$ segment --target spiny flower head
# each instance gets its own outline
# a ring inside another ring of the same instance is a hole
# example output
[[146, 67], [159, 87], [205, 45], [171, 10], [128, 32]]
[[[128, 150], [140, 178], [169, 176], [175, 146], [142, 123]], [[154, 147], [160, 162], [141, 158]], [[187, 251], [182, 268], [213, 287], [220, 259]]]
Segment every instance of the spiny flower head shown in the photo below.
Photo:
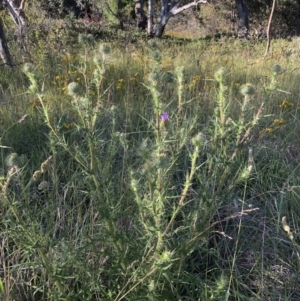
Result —
[[108, 55], [111, 53], [111, 49], [109, 45], [105, 44], [101, 44], [99, 48], [100, 53], [102, 53], [102, 54], [107, 56]]
[[156, 85], [160, 79], [159, 73], [155, 72], [151, 72], [148, 76], [148, 80], [151, 84]]
[[168, 120], [169, 116], [167, 112], [163, 112], [161, 115], [161, 120], [162, 122], [166, 122]]
[[203, 141], [203, 136], [201, 132], [200, 131], [197, 135], [192, 138], [192, 144], [197, 147], [200, 147], [202, 145]]
[[94, 36], [91, 34], [79, 34], [78, 37], [78, 43], [81, 44], [88, 45], [92, 45], [94, 42]]
[[68, 86], [68, 94], [71, 96], [75, 96], [79, 94], [80, 90], [80, 85], [76, 82], [71, 82]]
[[160, 63], [162, 59], [161, 55], [159, 51], [152, 51], [151, 56], [153, 60], [154, 60], [158, 63]]
[[254, 94], [255, 90], [252, 84], [248, 83], [246, 83], [246, 84], [242, 86], [240, 90], [241, 94], [243, 94], [245, 96], [249, 96]]
[[150, 40], [148, 43], [149, 47], [153, 49], [153, 50], [158, 48], [158, 46], [156, 42], [157, 41]]
[[280, 65], [276, 64], [272, 66], [271, 71], [272, 71], [274, 75], [278, 75], [278, 74], [282, 73], [282, 67]]
[[221, 68], [216, 72], [215, 72], [214, 76], [215, 76], [216, 81], [220, 83], [223, 82], [224, 78], [225, 74], [226, 76], [226, 71], [223, 67]]
[[103, 60], [101, 56], [98, 55], [94, 57], [93, 60], [96, 65], [99, 66], [102, 64]]
[[26, 73], [33, 73], [34, 69], [34, 66], [30, 63], [25, 63], [23, 67], [23, 71]]

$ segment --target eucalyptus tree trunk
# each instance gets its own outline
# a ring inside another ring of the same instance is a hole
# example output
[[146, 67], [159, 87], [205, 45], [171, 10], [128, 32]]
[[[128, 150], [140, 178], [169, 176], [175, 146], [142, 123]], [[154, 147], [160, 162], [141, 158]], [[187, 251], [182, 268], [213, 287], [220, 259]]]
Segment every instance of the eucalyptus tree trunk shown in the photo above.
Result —
[[245, 40], [248, 36], [249, 26], [249, 16], [247, 4], [246, 0], [235, 0], [238, 12], [239, 21], [238, 26], [239, 26], [238, 31], [238, 36], [241, 38], [245, 38]]
[[146, 29], [147, 22], [147, 18], [144, 11], [144, 1], [142, 0], [134, 0], [135, 6], [135, 13], [137, 25], [137, 27], [143, 29], [143, 30]]
[[11, 57], [8, 46], [7, 45], [5, 34], [3, 28], [2, 20], [0, 17], [0, 55], [3, 62], [6, 66], [12, 67], [13, 65]]
[[[166, 25], [168, 21], [172, 16], [170, 13], [170, 8], [172, 4], [167, 0], [161, 0], [161, 7], [160, 20], [156, 27], [156, 28], [154, 36], [156, 37], [160, 37], [163, 35], [165, 28]], [[173, 0], [172, 2], [174, 2]]]
[[153, 36], [153, 23], [154, 7], [154, 0], [148, 0], [148, 17], [147, 32], [149, 36]]

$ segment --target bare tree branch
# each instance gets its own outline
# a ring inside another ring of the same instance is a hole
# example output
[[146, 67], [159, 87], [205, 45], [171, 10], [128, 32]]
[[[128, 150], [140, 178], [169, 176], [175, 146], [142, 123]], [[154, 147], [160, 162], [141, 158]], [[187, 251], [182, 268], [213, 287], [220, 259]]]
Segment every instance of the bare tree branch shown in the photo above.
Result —
[[[165, 26], [170, 18], [182, 12], [183, 11], [202, 3], [203, 4], [207, 3], [209, 1], [207, 0], [195, 0], [186, 4], [182, 6], [181, 5], [183, 4], [183, 0], [179, 0], [177, 1], [173, 0], [170, 2], [166, 0], [162, 0], [161, 3], [161, 14], [159, 23], [157, 25], [154, 36], [156, 37], [160, 37], [163, 33]], [[149, 15], [154, 12], [153, 11], [153, 5], [151, 5], [152, 0], [149, 0], [148, 5], [149, 3]], [[152, 28], [151, 20], [148, 19], [148, 34], [151, 34], [152, 30], [150, 33], [149, 29]]]
[[16, 25], [20, 28], [24, 27], [26, 23], [25, 17], [24, 13], [22, 9], [24, 4], [24, 0], [21, 3], [20, 7], [18, 8], [15, 3], [11, 0], [3, 0], [4, 4], [4, 5], [8, 10], [14, 21]]
[[26, 0], [22, 0], [19, 7], [19, 10], [23, 10], [24, 5], [25, 1]]
[[192, 2], [180, 7], [180, 6], [183, 1], [181, 0], [170, 10], [169, 14], [170, 12], [172, 15], [173, 16], [182, 12], [183, 11], [188, 9], [201, 3], [207, 3], [207, 0], [200, 0]]

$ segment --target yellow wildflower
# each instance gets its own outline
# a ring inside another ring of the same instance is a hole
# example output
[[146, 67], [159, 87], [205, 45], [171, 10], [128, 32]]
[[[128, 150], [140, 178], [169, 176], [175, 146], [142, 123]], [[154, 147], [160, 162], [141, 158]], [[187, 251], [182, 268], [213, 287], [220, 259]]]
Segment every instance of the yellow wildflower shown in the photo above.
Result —
[[262, 130], [261, 130], [259, 134], [260, 134], [260, 137], [262, 137], [267, 134], [272, 134], [273, 133], [273, 129], [269, 127], [267, 128], [266, 128]]
[[122, 78], [118, 80], [118, 83], [116, 88], [118, 89], [116, 90], [120, 90], [124, 88], [124, 78], [123, 80]]
[[293, 107], [293, 103], [286, 101], [288, 100], [283, 100], [279, 106], [280, 109], [285, 110], [290, 108]]
[[279, 129], [284, 123], [284, 121], [281, 117], [280, 119], [274, 119], [273, 124], [275, 128], [275, 129]]

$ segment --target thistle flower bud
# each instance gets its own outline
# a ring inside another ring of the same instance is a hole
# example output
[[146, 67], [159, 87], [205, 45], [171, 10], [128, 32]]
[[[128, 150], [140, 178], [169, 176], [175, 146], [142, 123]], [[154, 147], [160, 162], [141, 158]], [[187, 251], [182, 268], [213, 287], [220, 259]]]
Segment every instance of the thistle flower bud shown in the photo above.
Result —
[[11, 166], [13, 167], [10, 167], [7, 173], [7, 176], [10, 177], [15, 173], [17, 172], [17, 167], [15, 166]]
[[254, 94], [255, 92], [255, 90], [252, 84], [248, 83], [247, 83], [241, 87], [240, 92], [242, 95], [246, 96], [250, 96]]
[[166, 83], [173, 83], [174, 81], [174, 76], [172, 72], [168, 71], [168, 73], [167, 71], [164, 77]]
[[111, 53], [111, 49], [109, 45], [105, 44], [101, 44], [99, 48], [100, 53], [102, 53], [104, 55], [109, 55]]
[[80, 97], [79, 103], [79, 107], [82, 109], [86, 109], [85, 110], [89, 109], [90, 105], [90, 101], [88, 97]]
[[220, 83], [223, 82], [224, 78], [224, 77], [226, 74], [226, 70], [224, 68], [220, 68], [217, 72], [215, 72], [214, 76], [216, 81]]
[[18, 165], [19, 161], [18, 163], [18, 157], [17, 153], [10, 153], [12, 154], [8, 155], [5, 161], [7, 167], [9, 168], [13, 166], [18, 166], [19, 164]]
[[87, 35], [85, 34], [79, 34], [78, 37], [78, 43], [81, 44], [86, 44], [88, 40], [87, 37]]
[[131, 181], [131, 185], [132, 189], [134, 192], [138, 192], [138, 185], [139, 187], [138, 182], [136, 179], [132, 179]]
[[192, 144], [197, 147], [200, 147], [202, 143], [203, 137], [202, 133], [201, 132], [199, 133], [195, 136], [192, 138]]
[[163, 123], [167, 122], [167, 121], [169, 117], [168, 112], [163, 112], [161, 115], [161, 120]]
[[160, 256], [160, 259], [162, 263], [166, 263], [170, 262], [172, 257], [172, 253], [170, 251], [166, 250], [165, 252], [164, 250]]
[[178, 66], [180, 67], [176, 67], [175, 71], [178, 77], [179, 76], [183, 76], [184, 70], [184, 66]]
[[115, 113], [117, 110], [118, 109], [117, 106], [113, 105], [110, 107], [110, 111], [113, 113]]
[[156, 42], [157, 41], [151, 40], [148, 42], [149, 47], [153, 49], [153, 50], [158, 48], [158, 46]]
[[152, 292], [156, 289], [155, 281], [153, 280], [151, 280], [148, 285], [148, 289], [151, 293]]
[[88, 34], [86, 37], [87, 42], [90, 46], [91, 45], [94, 43], [94, 36], [92, 34]]
[[276, 75], [281, 73], [282, 71], [282, 69], [280, 65], [276, 64], [272, 66], [271, 71], [274, 72], [272, 73]]
[[23, 72], [28, 73], [33, 73], [34, 71], [34, 66], [30, 63], [25, 63], [23, 67]]
[[78, 95], [80, 91], [80, 87], [78, 83], [76, 82], [72, 82], [68, 85], [67, 90], [68, 88], [68, 93], [70, 96], [74, 96]]
[[79, 34], [78, 37], [78, 42], [79, 44], [83, 44], [86, 38], [84, 34]]
[[98, 66], [102, 64], [103, 60], [101, 56], [100, 58], [99, 54], [97, 57], [96, 55], [93, 59], [94, 63]]
[[153, 58], [156, 62], [160, 63], [162, 58], [161, 55], [159, 51], [153, 51], [151, 54], [152, 60]]
[[154, 84], [158, 84], [156, 83], [158, 82], [160, 78], [158, 73], [156, 72], [151, 72], [148, 76], [148, 81]]
[[37, 86], [36, 83], [34, 83], [30, 85], [28, 89], [28, 91], [32, 93], [36, 93], [38, 89], [37, 90]]

